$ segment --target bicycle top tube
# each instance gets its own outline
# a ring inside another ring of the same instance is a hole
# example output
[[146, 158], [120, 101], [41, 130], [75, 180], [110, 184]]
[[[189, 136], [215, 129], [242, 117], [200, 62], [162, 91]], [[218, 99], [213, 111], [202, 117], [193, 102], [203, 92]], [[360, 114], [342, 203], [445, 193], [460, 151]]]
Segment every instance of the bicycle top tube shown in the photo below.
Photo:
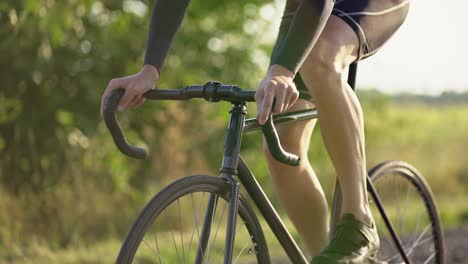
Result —
[[[273, 115], [273, 123], [276, 124], [295, 121], [310, 120], [318, 118], [318, 112], [316, 108], [312, 108], [308, 109], [300, 110], [278, 114]], [[244, 128], [243, 132], [248, 132], [257, 130], [261, 129], [261, 125], [258, 122], [256, 118], [249, 118], [244, 121]]]
[[[228, 101], [234, 104], [243, 104], [254, 101], [255, 91], [245, 90], [233, 85], [222, 85], [221, 83], [212, 81], [202, 85], [196, 85], [188, 86], [184, 88], [176, 90], [166, 90], [156, 89], [146, 92], [143, 96], [148, 99], [157, 100], [186, 100], [194, 98], [203, 98], [211, 102], [224, 101]], [[128, 143], [124, 134], [116, 118], [115, 113], [120, 100], [126, 91], [122, 87], [112, 91], [105, 101], [103, 115], [106, 125], [110, 132], [116, 145], [121, 152], [129, 156], [140, 159], [144, 159], [148, 156], [146, 150], [132, 145]], [[288, 153], [281, 147], [277, 133], [273, 124], [273, 119], [271, 115], [268, 120], [261, 128], [264, 134], [270, 150], [271, 154], [279, 161], [289, 165], [296, 166], [300, 164], [300, 158], [294, 154]]]

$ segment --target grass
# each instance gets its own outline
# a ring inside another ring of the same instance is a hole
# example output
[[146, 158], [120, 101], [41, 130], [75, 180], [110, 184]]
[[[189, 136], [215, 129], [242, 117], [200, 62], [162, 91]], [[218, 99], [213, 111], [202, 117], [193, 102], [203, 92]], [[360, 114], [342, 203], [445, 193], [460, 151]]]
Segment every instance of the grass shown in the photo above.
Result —
[[19, 249], [8, 258], [0, 259], [0, 263], [31, 264], [60, 264], [76, 264], [80, 263], [85, 264], [114, 263], [121, 243], [121, 241], [116, 239], [102, 241], [87, 245], [76, 245], [67, 249], [55, 250], [51, 249], [48, 244], [33, 244], [27, 248]]
[[[0, 263], [33, 264], [79, 264], [114, 263], [121, 245], [121, 239], [109, 239], [88, 245], [82, 244], [75, 245], [66, 249], [54, 250], [46, 244], [33, 243], [30, 247], [17, 250], [11, 254], [9, 258], [4, 258], [0, 259]], [[451, 229], [463, 224], [467, 224], [468, 206], [464, 201], [468, 200], [468, 196], [460, 196], [455, 199], [441, 198], [438, 202], [443, 223], [445, 229]], [[262, 218], [261, 223], [267, 239], [270, 255], [274, 258], [285, 258], [286, 254], [264, 220]], [[284, 222], [302, 249], [303, 244], [289, 219], [285, 217]], [[173, 248], [170, 233], [166, 232], [162, 248], [161, 251], [169, 251]], [[148, 247], [142, 247], [144, 252], [140, 259], [154, 257]], [[235, 238], [239, 241], [246, 241], [246, 234], [241, 234]], [[217, 241], [220, 242], [224, 241], [224, 235], [219, 235]], [[417, 214], [414, 210], [408, 210], [408, 216]], [[172, 252], [172, 258], [177, 259], [177, 253]], [[172, 264], [177, 262], [168, 262]], [[220, 230], [224, 230], [223, 226]], [[214, 246], [219, 248], [219, 245]]]
[[[141, 185], [125, 183], [122, 188], [115, 190], [104, 183], [110, 176], [106, 174], [101, 177], [87, 176], [83, 167], [91, 168], [99, 175], [108, 168], [99, 166], [101, 160], [92, 155], [82, 157], [77, 154], [69, 171], [73, 171], [73, 181], [61, 181], [56, 187], [45, 190], [41, 193], [23, 192], [17, 197], [2, 186], [0, 190], [0, 209], [8, 214], [0, 215], [0, 239], [3, 249], [0, 249], [0, 263], [114, 263], [122, 237], [134, 217], [153, 193], [160, 189], [161, 183], [153, 183], [159, 178], [151, 174], [152, 180], [142, 181], [138, 171], [129, 170], [127, 174], [139, 175], [133, 180]], [[421, 105], [397, 105], [390, 103], [373, 106], [364, 104], [366, 120], [366, 145], [369, 168], [382, 160], [401, 159], [407, 161], [416, 167], [426, 178], [435, 194], [443, 225], [446, 230], [468, 224], [468, 156], [466, 151], [468, 144], [466, 137], [468, 133], [468, 123], [465, 117], [468, 109], [466, 105], [433, 106]], [[273, 194], [272, 180], [268, 175], [264, 157], [260, 153], [260, 134], [245, 135], [243, 155], [274, 204], [278, 204], [278, 199]], [[320, 133], [313, 133], [309, 158], [320, 179], [329, 198], [333, 181], [334, 172], [321, 141]], [[271, 255], [280, 257], [286, 255], [270, 232], [266, 231]], [[185, 175], [188, 168], [174, 172], [176, 165], [167, 168], [160, 162], [154, 161], [154, 166], [161, 167], [177, 176]], [[213, 151], [212, 171], [217, 171], [220, 161], [214, 159], [220, 155]], [[124, 160], [119, 158], [115, 170], [126, 166]], [[201, 166], [196, 172], [205, 171]], [[176, 178], [164, 178], [170, 182]], [[291, 227], [291, 223], [285, 219], [286, 224]], [[110, 170], [109, 174], [117, 174]], [[299, 237], [294, 231], [293, 236]]]

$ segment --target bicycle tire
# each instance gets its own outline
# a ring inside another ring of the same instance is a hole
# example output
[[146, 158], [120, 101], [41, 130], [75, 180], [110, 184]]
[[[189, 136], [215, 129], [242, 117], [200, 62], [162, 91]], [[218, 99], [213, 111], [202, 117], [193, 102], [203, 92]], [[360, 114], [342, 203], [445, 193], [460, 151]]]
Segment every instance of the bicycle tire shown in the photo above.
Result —
[[[134, 223], [127, 235], [119, 253], [116, 263], [121, 264], [133, 263], [135, 255], [142, 243], [143, 238], [148, 229], [162, 212], [169, 206], [179, 199], [185, 196], [192, 195], [195, 193], [203, 193], [216, 194], [225, 201], [229, 201], [231, 187], [227, 181], [217, 177], [202, 175], [196, 175], [183, 178], [176, 181], [166, 187], [153, 197], [153, 199], [147, 204]], [[256, 263], [270, 263], [270, 259], [267, 244], [260, 224], [252, 208], [241, 194], [239, 197], [238, 216], [238, 221], [242, 219], [249, 234], [252, 241], [253, 248], [256, 258]]]
[[[438, 211], [433, 194], [428, 184], [420, 172], [408, 163], [400, 161], [387, 161], [379, 164], [369, 171], [369, 175], [375, 188], [382, 202], [384, 207], [386, 207], [386, 196], [379, 193], [379, 185], [384, 186], [382, 191], [388, 194], [387, 199], [393, 191], [397, 191], [397, 188], [391, 189], [392, 185], [384, 183], [389, 180], [398, 180], [394, 177], [399, 177], [399, 181], [404, 181], [410, 183], [407, 188], [407, 193], [405, 198], [407, 203], [402, 214], [401, 211], [394, 212], [393, 215], [406, 215], [406, 211], [410, 202], [409, 190], [411, 185], [414, 189], [424, 205], [426, 217], [430, 223], [418, 237], [414, 235], [410, 236], [404, 232], [400, 230], [399, 236], [406, 253], [412, 263], [428, 263], [445, 264], [445, 246], [444, 235]], [[379, 260], [384, 260], [390, 263], [402, 263], [401, 259], [397, 258], [393, 261], [387, 261], [388, 255], [383, 253], [381, 248], [379, 255]], [[428, 253], [427, 259], [424, 259], [426, 253], [424, 252], [428, 247], [422, 247], [427, 241], [432, 242], [434, 252]], [[383, 238], [382, 223], [377, 225], [382, 242]], [[401, 226], [401, 219], [399, 222], [393, 221], [391, 225], [397, 226]], [[430, 227], [430, 233], [430, 237], [423, 239]], [[415, 227], [418, 229], [420, 219]], [[422, 214], [421, 210], [418, 214]], [[390, 214], [388, 218], [392, 218]], [[396, 253], [396, 248], [393, 248]], [[385, 210], [387, 214], [387, 208]]]

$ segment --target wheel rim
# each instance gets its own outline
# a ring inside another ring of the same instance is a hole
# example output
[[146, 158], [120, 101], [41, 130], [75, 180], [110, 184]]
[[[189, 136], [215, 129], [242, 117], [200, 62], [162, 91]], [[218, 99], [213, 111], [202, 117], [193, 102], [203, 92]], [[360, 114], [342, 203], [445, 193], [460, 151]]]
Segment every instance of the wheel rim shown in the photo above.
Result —
[[[199, 191], [195, 192], [182, 193], [172, 198], [154, 219], [152, 223], [148, 225], [142, 240], [136, 252], [133, 263], [223, 263], [225, 249], [224, 245], [229, 204], [223, 196], [218, 198], [215, 213], [211, 222], [212, 226], [208, 241], [204, 252], [200, 248], [199, 242], [203, 228], [203, 222], [211, 193], [206, 191]], [[236, 235], [232, 263], [256, 263], [255, 239], [249, 232], [242, 214], [240, 210], [236, 226]], [[197, 262], [197, 252], [199, 256]]]
[[[409, 170], [401, 168], [391, 170], [377, 174], [373, 177], [373, 184], [382, 202], [389, 219], [393, 226], [409, 259], [414, 263], [439, 263], [439, 250], [438, 239], [434, 224], [433, 216], [430, 208], [431, 204], [427, 202], [427, 198], [423, 192], [420, 185]], [[378, 255], [378, 259], [390, 263], [404, 263], [376, 206], [373, 204], [371, 208], [375, 219], [381, 242], [381, 247]]]

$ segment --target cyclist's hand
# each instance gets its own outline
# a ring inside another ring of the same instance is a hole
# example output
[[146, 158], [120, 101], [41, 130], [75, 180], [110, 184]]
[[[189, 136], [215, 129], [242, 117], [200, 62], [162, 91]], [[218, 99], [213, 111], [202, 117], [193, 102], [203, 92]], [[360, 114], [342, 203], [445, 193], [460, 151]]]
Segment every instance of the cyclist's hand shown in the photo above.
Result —
[[[274, 113], [282, 113], [295, 103], [299, 95], [299, 93], [293, 81], [294, 73], [282, 66], [274, 64], [270, 67], [264, 79], [260, 83], [255, 95], [255, 100], [257, 104], [258, 113], [257, 114], [257, 119], [260, 124], [264, 124], [267, 120], [271, 111]], [[274, 100], [275, 104], [273, 109], [271, 108]]]
[[104, 101], [113, 89], [122, 88], [126, 90], [124, 95], [119, 103], [118, 110], [121, 111], [128, 108], [137, 107], [144, 103], [145, 99], [142, 96], [145, 92], [153, 88], [156, 81], [159, 80], [159, 74], [157, 69], [151, 65], [144, 65], [139, 73], [132, 75], [120, 78], [113, 79], [110, 81], [101, 98], [101, 108], [100, 106], [101, 116], [103, 112]]

